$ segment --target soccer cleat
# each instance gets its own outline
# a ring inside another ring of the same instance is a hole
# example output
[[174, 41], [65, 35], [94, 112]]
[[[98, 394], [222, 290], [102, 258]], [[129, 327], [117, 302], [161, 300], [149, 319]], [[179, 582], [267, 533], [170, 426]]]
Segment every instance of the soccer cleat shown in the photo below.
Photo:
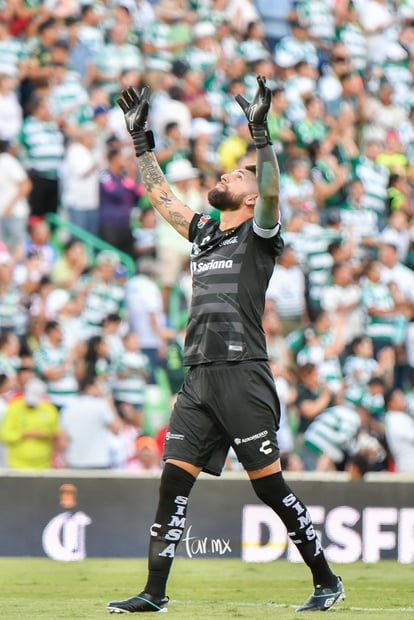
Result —
[[345, 599], [345, 591], [340, 577], [337, 577], [337, 584], [333, 587], [326, 587], [316, 586], [313, 593], [304, 604], [296, 610], [297, 612], [308, 611], [326, 611], [333, 607], [334, 604]]
[[165, 597], [158, 599], [144, 592], [137, 595], [122, 601], [112, 601], [108, 603], [106, 608], [109, 613], [114, 613], [118, 614], [127, 613], [150, 612], [168, 612], [168, 604], [169, 598]]

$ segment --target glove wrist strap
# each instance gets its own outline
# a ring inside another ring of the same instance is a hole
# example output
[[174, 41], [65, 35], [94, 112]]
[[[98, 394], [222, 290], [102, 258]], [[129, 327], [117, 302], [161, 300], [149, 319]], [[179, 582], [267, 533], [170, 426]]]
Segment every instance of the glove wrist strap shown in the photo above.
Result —
[[264, 125], [249, 124], [250, 133], [255, 143], [256, 148], [260, 149], [272, 144], [267, 123], [262, 124]]
[[131, 133], [131, 137], [132, 137], [136, 155], [137, 157], [144, 154], [144, 153], [152, 150], [155, 146], [154, 136], [152, 131], [139, 130]]

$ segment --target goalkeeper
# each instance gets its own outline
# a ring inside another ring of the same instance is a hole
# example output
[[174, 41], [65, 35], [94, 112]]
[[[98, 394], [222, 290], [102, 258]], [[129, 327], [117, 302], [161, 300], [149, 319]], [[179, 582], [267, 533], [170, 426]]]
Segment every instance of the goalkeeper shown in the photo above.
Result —
[[314, 591], [299, 611], [327, 610], [345, 596], [341, 580], [330, 569], [306, 507], [285, 482], [281, 469], [277, 439], [279, 419], [279, 403], [267, 356], [265, 338], [261, 325], [266, 290], [276, 259], [283, 249], [279, 208], [279, 168], [269, 135], [266, 120], [271, 101], [271, 93], [263, 77], [257, 76], [257, 93], [250, 103], [239, 94], [236, 99], [246, 116], [257, 153], [256, 163], [223, 175], [208, 195], [209, 203], [220, 212], [220, 221], [195, 213], [175, 196], [161, 171], [153, 152], [154, 142], [152, 133], [147, 127], [150, 92], [145, 85], [139, 93], [131, 87], [123, 92], [119, 103], [134, 144], [139, 170], [150, 200], [159, 213], [182, 235], [192, 243], [191, 266], [193, 281], [192, 304], [186, 333], [184, 363], [189, 369], [171, 415], [164, 451], [165, 465], [161, 476], [158, 507], [150, 535], [147, 582], [139, 594], [128, 599], [108, 603], [107, 608], [111, 613], [166, 612], [168, 604], [166, 585], [176, 549], [184, 530], [189, 495], [200, 471], [220, 476], [230, 445], [249, 476], [256, 495], [279, 516], [287, 528], [288, 535], [312, 573]]

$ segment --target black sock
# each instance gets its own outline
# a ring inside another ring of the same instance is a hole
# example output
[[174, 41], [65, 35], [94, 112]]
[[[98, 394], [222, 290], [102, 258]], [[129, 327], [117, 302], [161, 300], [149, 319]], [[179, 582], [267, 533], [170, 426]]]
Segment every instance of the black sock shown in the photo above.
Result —
[[171, 463], [166, 463], [161, 478], [159, 490], [159, 501], [154, 523], [150, 530], [151, 537], [149, 546], [148, 567], [148, 579], [144, 591], [158, 598], [165, 596], [166, 584], [175, 554], [175, 550], [182, 536], [185, 525], [188, 497], [196, 478], [183, 469]]
[[289, 537], [296, 546], [304, 561], [312, 572], [314, 585], [320, 585], [326, 587], [330, 587], [336, 584], [336, 578], [329, 566], [307, 509], [303, 503], [292, 491], [286, 483], [281, 472], [254, 480], [252, 484], [257, 496], [277, 514], [286, 526]]

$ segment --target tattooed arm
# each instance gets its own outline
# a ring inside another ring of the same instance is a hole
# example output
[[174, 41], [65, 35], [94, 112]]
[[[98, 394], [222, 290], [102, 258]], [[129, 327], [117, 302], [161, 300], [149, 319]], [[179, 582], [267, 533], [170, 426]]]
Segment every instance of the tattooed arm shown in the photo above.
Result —
[[139, 94], [132, 86], [122, 92], [121, 97], [117, 102], [124, 114], [127, 129], [132, 138], [142, 181], [148, 193], [149, 198], [155, 209], [183, 236], [188, 239], [189, 228], [191, 221], [195, 215], [192, 209], [185, 205], [173, 192], [161, 170], [153, 151], [155, 145], [152, 131], [147, 131], [147, 121], [149, 106], [150, 88], [144, 85]]
[[256, 202], [254, 213], [254, 220], [259, 227], [265, 229], [272, 229], [280, 221], [279, 200], [280, 176], [278, 162], [271, 141], [267, 123], [267, 116], [271, 103], [271, 91], [266, 85], [266, 79], [260, 74], [257, 78], [258, 86], [253, 100], [249, 102], [241, 95], [237, 95], [236, 99], [246, 116], [251, 134], [256, 146], [257, 158], [256, 174], [259, 187], [259, 198]]
[[272, 146], [268, 145], [265, 147], [257, 150], [257, 177], [259, 188], [259, 198], [256, 203], [254, 211], [254, 219], [257, 225], [262, 228], [273, 228], [280, 220], [279, 202], [280, 180], [280, 176], [278, 162]]
[[148, 151], [137, 158], [138, 165], [141, 175], [142, 181], [147, 191], [149, 199], [154, 207], [175, 229], [179, 233], [183, 236], [188, 239], [189, 228], [191, 221], [195, 214], [193, 210], [178, 199], [172, 190], [160, 168], [154, 153]]

